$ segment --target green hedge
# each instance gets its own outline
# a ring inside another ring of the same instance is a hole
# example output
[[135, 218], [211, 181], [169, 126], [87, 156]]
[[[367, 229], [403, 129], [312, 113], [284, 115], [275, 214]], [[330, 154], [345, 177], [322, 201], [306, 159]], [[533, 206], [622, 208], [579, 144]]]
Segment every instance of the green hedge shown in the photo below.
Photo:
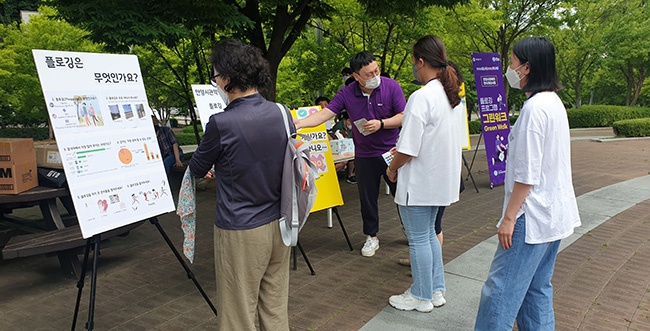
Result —
[[634, 137], [643, 137], [650, 136], [650, 118], [641, 118], [637, 119], [633, 119], [617, 121], [612, 124], [614, 131], [617, 136]]
[[[196, 139], [194, 133], [178, 133], [177, 135], [176, 133], [176, 137], [180, 146], [187, 145], [195, 145], [197, 144]], [[202, 132], [198, 135], [202, 136]]]
[[[189, 125], [182, 128], [182, 130], [183, 133], [189, 133], [193, 134], [194, 132], [194, 127], [191, 125]], [[197, 126], [197, 130], [198, 128], [199, 132], [201, 132], [203, 131], [202, 127], [199, 123]]]
[[35, 140], [45, 140], [49, 139], [49, 127], [25, 127], [23, 128], [4, 128], [0, 129], [0, 138], [32, 138]]
[[584, 106], [579, 109], [571, 109], [567, 110], [568, 117], [570, 128], [579, 128], [602, 127], [612, 126], [613, 123], [617, 121], [630, 119], [650, 117], [650, 108], [631, 107], [623, 106], [599, 105], [594, 105], [590, 106]]
[[481, 133], [482, 127], [480, 120], [473, 120], [468, 122], [469, 126], [469, 133], [472, 134], [477, 134]]

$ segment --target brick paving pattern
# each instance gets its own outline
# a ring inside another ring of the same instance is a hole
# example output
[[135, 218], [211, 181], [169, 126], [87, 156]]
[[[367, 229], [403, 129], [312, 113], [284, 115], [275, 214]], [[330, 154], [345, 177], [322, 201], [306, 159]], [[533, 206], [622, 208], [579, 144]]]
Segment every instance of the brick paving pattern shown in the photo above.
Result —
[[[340, 183], [345, 203], [339, 210], [355, 250], [349, 250], [336, 220], [332, 229], [326, 228], [326, 212], [314, 213], [301, 235], [301, 243], [318, 274], [311, 276], [302, 258], [298, 256], [298, 270], [291, 271], [290, 292], [290, 324], [292, 330], [357, 330], [386, 306], [388, 297], [402, 291], [409, 285], [408, 268], [396, 264], [397, 259], [408, 255], [408, 247], [397, 218], [395, 206], [390, 196], [380, 195], [380, 248], [373, 258], [364, 258], [358, 253], [365, 239], [362, 232], [356, 186], [347, 184], [344, 180]], [[565, 249], [558, 257], [554, 282], [556, 293], [557, 330], [650, 330], [650, 290], [649, 265], [650, 202], [646, 201], [612, 218]], [[214, 316], [154, 227], [145, 223], [124, 238], [116, 238], [102, 244], [95, 315], [95, 328], [101, 330], [214, 330]], [[61, 276], [56, 257], [35, 256], [27, 258], [0, 261], [0, 330], [69, 330], [76, 293], [75, 281]], [[500, 216], [503, 196], [502, 186], [490, 189], [484, 152], [479, 150], [473, 171], [480, 193], [476, 194], [470, 180], [460, 202], [446, 209], [443, 226], [445, 237], [443, 253], [446, 263], [496, 233], [495, 224]], [[650, 174], [650, 140], [634, 140], [600, 143], [584, 139], [572, 142], [574, 183], [578, 195], [612, 184]], [[214, 191], [210, 188], [198, 193], [199, 219], [197, 233], [197, 249], [192, 270], [210, 297], [214, 298], [214, 269], [212, 251], [212, 220], [214, 213]], [[177, 216], [168, 213], [159, 220], [175, 244], [180, 248], [182, 237]], [[77, 330], [82, 330], [86, 317], [90, 280], [87, 278]], [[603, 131], [578, 131], [571, 135], [586, 137]], [[474, 151], [464, 153], [469, 162]]]

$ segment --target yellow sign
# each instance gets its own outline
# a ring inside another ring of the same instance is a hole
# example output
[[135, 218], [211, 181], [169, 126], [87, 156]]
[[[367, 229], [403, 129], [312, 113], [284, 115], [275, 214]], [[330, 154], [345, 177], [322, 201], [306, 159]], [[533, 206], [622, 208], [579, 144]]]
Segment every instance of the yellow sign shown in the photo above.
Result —
[[[467, 120], [466, 120], [462, 122], [464, 122], [463, 128], [464, 132], [463, 138], [465, 135], [467, 138], [466, 142], [463, 143], [463, 150], [470, 150], [471, 148], [470, 139], [469, 128]], [[461, 104], [463, 105], [465, 112], [465, 117], [463, 118], [467, 119], [467, 115], [466, 94], [465, 85], [463, 82], [460, 87], [460, 90], [459, 95], [461, 98]]]
[[[334, 207], [343, 205], [343, 201], [340, 189], [327, 132], [325, 124], [320, 125], [312, 128], [304, 128], [300, 129], [299, 133], [310, 136], [310, 157], [313, 163], [315, 164], [320, 177], [315, 181], [318, 191], [315, 203], [311, 211], [314, 212]], [[300, 119], [304, 118], [315, 112], [320, 111], [320, 106], [311, 106], [309, 107], [302, 107], [292, 111], [292, 115]]]

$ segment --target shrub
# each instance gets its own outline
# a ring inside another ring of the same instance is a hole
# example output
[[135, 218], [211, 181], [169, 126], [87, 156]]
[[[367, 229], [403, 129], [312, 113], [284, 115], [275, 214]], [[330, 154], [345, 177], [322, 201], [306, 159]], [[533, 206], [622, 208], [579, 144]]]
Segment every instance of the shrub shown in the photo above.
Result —
[[468, 122], [469, 126], [469, 133], [472, 134], [477, 134], [481, 133], [482, 127], [480, 120], [473, 120]]
[[[193, 134], [194, 132], [194, 127], [191, 125], [190, 125], [182, 128], [182, 132], [185, 133], [189, 133]], [[199, 129], [199, 132], [203, 132], [202, 126], [200, 124], [198, 125], [197, 126], [198, 131]]]
[[612, 124], [614, 131], [617, 136], [634, 137], [641, 137], [650, 136], [650, 118], [641, 118], [637, 119], [633, 119], [617, 121]]
[[45, 140], [49, 139], [49, 127], [15, 127], [13, 128], [2, 128], [0, 131], [0, 138], [32, 138], [35, 140]]
[[[177, 136], [176, 137], [180, 146], [187, 145], [195, 145], [197, 144], [196, 139], [194, 133], [179, 133], [175, 135]], [[198, 135], [202, 136], [202, 132]]]
[[567, 112], [570, 128], [577, 128], [602, 127], [612, 126], [613, 122], [622, 120], [640, 118], [650, 117], [650, 108], [603, 105], [596, 105], [592, 106], [584, 106], [579, 109], [569, 109]]

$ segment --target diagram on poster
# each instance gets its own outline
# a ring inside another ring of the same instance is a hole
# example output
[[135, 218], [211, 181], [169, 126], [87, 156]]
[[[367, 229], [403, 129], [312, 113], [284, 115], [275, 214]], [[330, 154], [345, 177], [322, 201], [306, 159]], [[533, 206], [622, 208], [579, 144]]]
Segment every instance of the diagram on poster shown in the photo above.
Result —
[[33, 50], [33, 54], [55, 136], [83, 237], [87, 238], [132, 223], [175, 210], [151, 118], [152, 112], [148, 104], [137, 57], [133, 55], [122, 55]]

